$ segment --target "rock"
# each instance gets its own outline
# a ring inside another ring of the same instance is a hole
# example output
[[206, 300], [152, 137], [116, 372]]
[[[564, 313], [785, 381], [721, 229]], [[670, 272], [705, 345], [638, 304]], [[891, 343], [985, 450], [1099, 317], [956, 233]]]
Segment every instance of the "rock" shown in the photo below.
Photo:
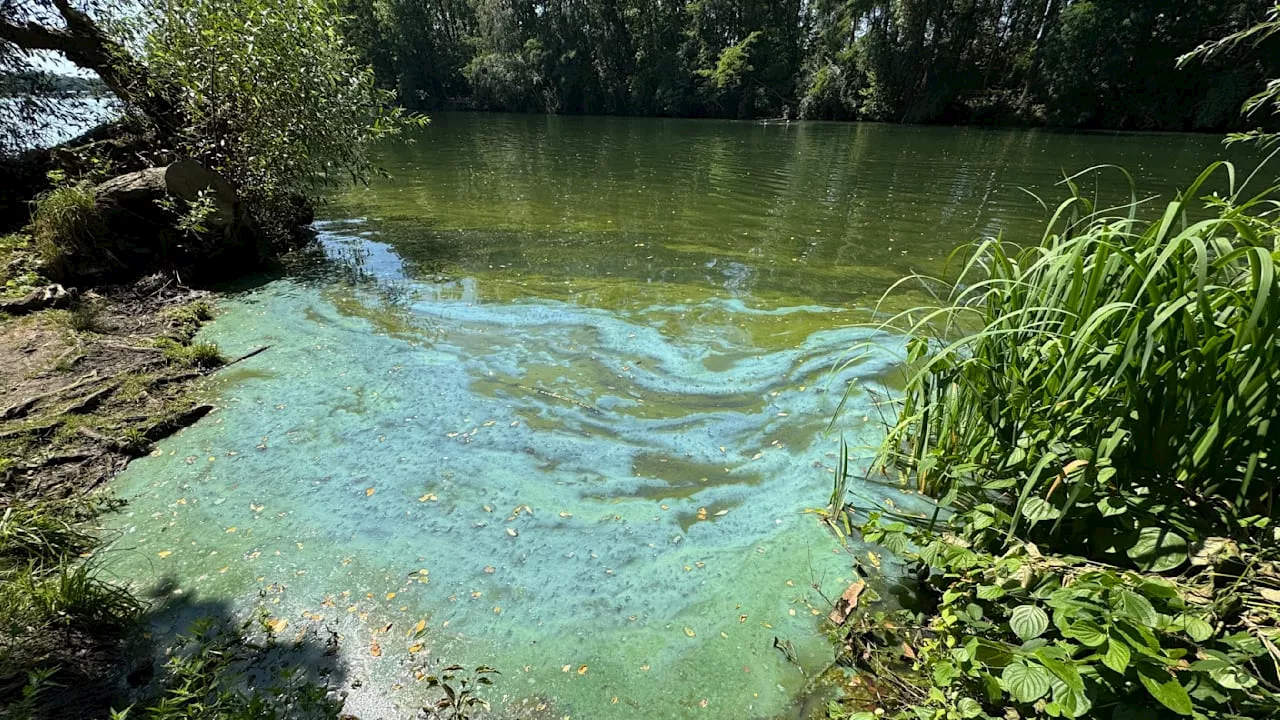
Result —
[[73, 293], [65, 289], [62, 285], [54, 284], [33, 291], [24, 297], [14, 300], [0, 301], [0, 313], [16, 316], [30, 313], [49, 308], [56, 308], [68, 306], [74, 297]]

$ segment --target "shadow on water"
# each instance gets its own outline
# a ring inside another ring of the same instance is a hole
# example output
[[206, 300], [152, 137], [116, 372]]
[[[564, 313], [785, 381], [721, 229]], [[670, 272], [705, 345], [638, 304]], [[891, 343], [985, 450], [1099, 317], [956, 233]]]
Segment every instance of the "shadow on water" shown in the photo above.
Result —
[[[314, 626], [301, 631], [281, 626], [270, 629], [266, 614], [245, 616], [232, 610], [231, 604], [181, 592], [175, 577], [163, 576], [136, 598], [147, 608], [123, 631], [95, 627], [74, 660], [62, 662], [31, 717], [74, 720], [110, 717], [112, 712], [130, 708], [129, 718], [153, 717], [147, 710], [168, 697], [170, 702], [190, 691], [189, 704], [181, 705], [186, 717], [227, 717], [234, 707], [248, 708], [250, 702], [266, 704], [230, 717], [254, 717], [265, 708], [274, 708], [279, 718], [334, 718], [340, 708], [336, 693], [345, 683], [347, 670], [338, 653], [338, 632]], [[210, 703], [203, 710], [196, 703]]]

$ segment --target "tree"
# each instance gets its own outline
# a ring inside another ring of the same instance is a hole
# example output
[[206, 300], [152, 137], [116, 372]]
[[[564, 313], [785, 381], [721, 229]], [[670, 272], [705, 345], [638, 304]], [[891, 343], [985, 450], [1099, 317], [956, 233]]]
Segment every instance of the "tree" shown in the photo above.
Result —
[[[362, 179], [373, 171], [366, 150], [379, 138], [395, 132], [407, 118], [394, 103], [394, 93], [377, 88], [373, 73], [341, 37], [337, 4], [329, 0], [149, 0], [127, 7], [131, 16], [120, 18], [123, 5], [72, 6], [69, 0], [0, 0], [0, 59], [9, 69], [31, 64], [37, 51], [56, 51], [81, 68], [96, 73], [124, 105], [126, 121], [98, 134], [129, 145], [129, 151], [112, 153], [98, 141], [88, 145], [93, 152], [106, 152], [118, 171], [137, 170], [139, 165], [164, 165], [181, 156], [197, 160], [229, 179], [261, 230], [279, 234], [298, 217], [296, 210], [328, 183]], [[55, 156], [47, 153], [27, 157], [10, 176], [21, 181], [25, 199], [31, 197], [33, 175], [54, 167]], [[30, 115], [57, 112], [52, 102], [43, 102], [24, 112]]]

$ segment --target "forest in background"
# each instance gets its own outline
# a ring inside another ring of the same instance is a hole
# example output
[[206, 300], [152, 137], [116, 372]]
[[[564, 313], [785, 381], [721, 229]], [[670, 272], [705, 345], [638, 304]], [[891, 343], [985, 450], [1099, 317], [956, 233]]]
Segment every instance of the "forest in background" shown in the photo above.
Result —
[[374, 69], [380, 83], [413, 109], [469, 109], [532, 112], [746, 118], [780, 117], [788, 110], [798, 118], [926, 123], [1038, 124], [1086, 128], [1222, 131], [1255, 127], [1263, 118], [1242, 118], [1239, 108], [1280, 66], [1276, 42], [1255, 52], [1175, 69], [1176, 58], [1204, 42], [1258, 22], [1269, 7], [1267, 0], [342, 0], [347, 36]]

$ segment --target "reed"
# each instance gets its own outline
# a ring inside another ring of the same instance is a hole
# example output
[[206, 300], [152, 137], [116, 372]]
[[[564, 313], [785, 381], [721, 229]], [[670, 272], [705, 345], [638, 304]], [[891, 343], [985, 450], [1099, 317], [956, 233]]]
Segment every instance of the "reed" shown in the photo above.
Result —
[[[993, 237], [958, 250], [947, 266], [958, 271], [941, 279], [911, 277], [945, 289], [934, 306], [897, 313], [880, 324], [881, 329], [907, 331], [906, 386], [875, 466], [968, 515], [980, 541], [994, 547], [1018, 537], [1036, 542], [1067, 538], [1091, 556], [1123, 556], [1140, 567], [1165, 566], [1187, 555], [1177, 548], [1226, 528], [1261, 527], [1276, 518], [1280, 476], [1275, 449], [1280, 448], [1280, 292], [1276, 277], [1280, 240], [1276, 186], [1248, 195], [1232, 164], [1215, 162], [1152, 220], [1134, 196], [1121, 208], [1100, 209], [1078, 189], [1076, 175], [1065, 182], [1072, 195], [1055, 209], [1042, 238], [1028, 245]], [[1226, 192], [1204, 194], [1210, 181], [1226, 185]], [[1159, 525], [1159, 537], [1145, 530]]]

